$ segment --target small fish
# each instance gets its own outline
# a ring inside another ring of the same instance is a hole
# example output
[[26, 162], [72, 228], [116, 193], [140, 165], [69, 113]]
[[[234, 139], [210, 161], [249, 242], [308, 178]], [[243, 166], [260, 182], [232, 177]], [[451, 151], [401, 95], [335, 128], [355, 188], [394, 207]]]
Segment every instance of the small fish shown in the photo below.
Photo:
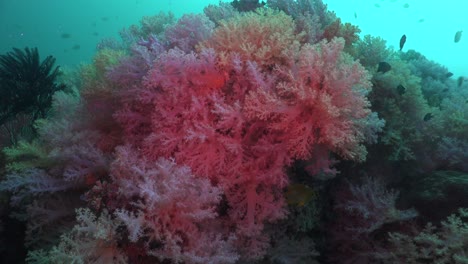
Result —
[[407, 3], [406, 2], [403, 6], [403, 8], [409, 8], [409, 4]]
[[101, 17], [101, 20], [105, 22], [109, 20], [109, 18], [107, 17]]
[[403, 95], [405, 93], [406, 89], [403, 85], [401, 85], [401, 84], [397, 86], [397, 91], [399, 95]]
[[71, 48], [74, 50], [78, 50], [82, 47], [79, 45], [75, 45]]
[[400, 46], [400, 50], [401, 52], [403, 48], [406, 41], [406, 36], [404, 33], [400, 39], [399, 48]]
[[354, 12], [354, 18], [357, 19], [358, 17], [356, 12]]
[[426, 19], [422, 18], [418, 20], [419, 23], [423, 23], [425, 20]]
[[381, 7], [380, 4], [377, 3], [373, 5], [377, 8], [380, 8]]
[[99, 33], [98, 32], [94, 32], [93, 35], [94, 36], [99, 36]]
[[448, 92], [449, 90], [450, 89], [446, 88], [441, 91], [443, 92]]
[[285, 195], [286, 200], [289, 205], [293, 205], [301, 207], [305, 205], [310, 201], [316, 196], [316, 192], [313, 189], [306, 185], [297, 183], [298, 184], [290, 184], [287, 188]]
[[61, 38], [66, 39], [67, 39], [71, 38], [71, 34], [67, 33], [62, 33], [61, 36]]
[[387, 72], [390, 70], [391, 70], [391, 65], [389, 63], [385, 62], [379, 62], [378, 68], [377, 71], [378, 72], [386, 73]]
[[464, 81], [464, 77], [462, 76], [460, 76], [457, 80], [458, 87], [461, 87], [462, 86]]
[[423, 120], [427, 122], [428, 121], [432, 119], [434, 117], [432, 113], [428, 113], [424, 116]]
[[454, 42], [457, 43], [460, 41], [462, 34], [463, 31], [457, 31], [454, 38]]
[[453, 76], [453, 73], [451, 72], [447, 72], [445, 75], [446, 78], [449, 78]]

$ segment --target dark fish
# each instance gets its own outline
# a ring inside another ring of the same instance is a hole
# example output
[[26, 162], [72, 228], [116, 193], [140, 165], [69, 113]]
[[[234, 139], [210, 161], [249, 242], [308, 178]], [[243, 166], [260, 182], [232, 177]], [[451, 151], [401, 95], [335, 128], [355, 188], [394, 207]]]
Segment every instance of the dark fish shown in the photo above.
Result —
[[101, 20], [103, 21], [107, 21], [110, 19], [107, 17], [101, 17]]
[[445, 78], [449, 78], [453, 76], [453, 73], [451, 72], [447, 72], [445, 76], [447, 77]]
[[71, 34], [67, 33], [62, 33], [61, 36], [61, 38], [66, 39], [67, 39], [71, 38]]
[[405, 33], [400, 39], [400, 44], [399, 42], [400, 46], [399, 44], [400, 50], [400, 51], [402, 50], [406, 41], [406, 36]]
[[417, 21], [420, 23], [421, 23], [425, 21], [425, 20], [426, 19], [422, 18]]
[[409, 4], [407, 3], [406, 3], [402, 6], [405, 8], [409, 8]]
[[380, 4], [377, 3], [373, 5], [377, 8], [380, 8]]
[[457, 43], [460, 41], [462, 34], [463, 31], [457, 31], [454, 38], [454, 42]]
[[401, 84], [397, 86], [397, 91], [399, 95], [403, 95], [405, 93], [406, 89], [403, 85], [401, 85]]
[[357, 14], [358, 13], [354, 12], [354, 18], [357, 19]]
[[98, 32], [94, 32], [93, 34], [94, 36], [98, 36], [100, 34]]
[[385, 62], [379, 62], [378, 68], [377, 71], [378, 72], [386, 73], [387, 72], [390, 70], [391, 70], [391, 65], [389, 63]]
[[74, 50], [78, 50], [82, 47], [79, 45], [75, 45], [71, 48]]
[[457, 80], [458, 87], [461, 87], [462, 86], [464, 81], [464, 77], [462, 76], [460, 76]]
[[423, 120], [426, 121], [428, 121], [432, 119], [434, 116], [433, 117], [432, 113], [428, 113], [424, 116]]
[[448, 92], [449, 90], [450, 89], [446, 88], [441, 91], [443, 92]]

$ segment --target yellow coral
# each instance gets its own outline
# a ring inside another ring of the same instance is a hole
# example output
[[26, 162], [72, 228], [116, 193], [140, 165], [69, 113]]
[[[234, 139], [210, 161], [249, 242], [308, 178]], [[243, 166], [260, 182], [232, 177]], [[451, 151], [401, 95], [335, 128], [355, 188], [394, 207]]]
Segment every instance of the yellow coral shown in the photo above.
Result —
[[125, 56], [125, 52], [122, 50], [115, 50], [106, 48], [98, 51], [93, 60], [93, 64], [89, 65], [85, 65], [81, 67], [81, 77], [83, 81], [82, 90], [85, 93], [96, 90], [100, 90], [104, 89], [109, 88], [110, 85], [106, 85], [107, 81], [106, 77], [106, 73], [109, 68], [110, 67], [118, 64], [120, 60]]
[[267, 9], [257, 9], [256, 12], [250, 12], [238, 15], [226, 21], [222, 21], [220, 26], [216, 29], [211, 39], [200, 45], [201, 47], [212, 48], [219, 52], [237, 53], [241, 56], [242, 60], [250, 60], [254, 61], [260, 66], [267, 66], [277, 64], [284, 64], [289, 58], [289, 51], [298, 46], [304, 34], [296, 34], [294, 20], [283, 12]]

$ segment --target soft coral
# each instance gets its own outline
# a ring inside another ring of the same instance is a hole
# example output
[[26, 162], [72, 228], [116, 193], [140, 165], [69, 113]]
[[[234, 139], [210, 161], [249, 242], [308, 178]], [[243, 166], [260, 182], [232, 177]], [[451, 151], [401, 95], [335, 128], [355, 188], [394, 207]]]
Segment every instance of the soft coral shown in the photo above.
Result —
[[[286, 213], [282, 190], [287, 185], [288, 179], [285, 170], [296, 159], [321, 160], [315, 163], [314, 171], [330, 171], [328, 156], [330, 151], [349, 159], [362, 160], [365, 156], [364, 142], [367, 127], [373, 127], [372, 131], [378, 131], [381, 123], [369, 122], [371, 114], [366, 96], [369, 85], [366, 71], [343, 52], [344, 42], [341, 38], [321, 42], [315, 45], [301, 45], [298, 40], [302, 37], [288, 29], [286, 36], [278, 35], [285, 23], [293, 23], [285, 14], [265, 11], [241, 16], [222, 24], [197, 52], [185, 52], [176, 48], [164, 52], [157, 57], [141, 85], [129, 88], [122, 100], [126, 102], [125, 110], [114, 115], [126, 132], [126, 143], [141, 151], [145, 158], [154, 162], [162, 157], [175, 159], [178, 164], [189, 166], [196, 178], [206, 178], [222, 190], [228, 208], [224, 223], [235, 230], [240, 249], [246, 250], [245, 256], [262, 256], [268, 244], [268, 237], [262, 233], [265, 222], [272, 222], [284, 217]], [[242, 36], [253, 44], [248, 47], [228, 42], [234, 36]], [[142, 116], [142, 129], [136, 129], [132, 116]], [[261, 45], [262, 56], [258, 56], [254, 43]]]
[[116, 159], [111, 167], [111, 176], [119, 187], [118, 191], [121, 196], [125, 196], [127, 201], [133, 201], [121, 205], [122, 209], [116, 210], [116, 216], [127, 226], [130, 241], [144, 243], [147, 255], [151, 255], [161, 259], [170, 259], [178, 263], [232, 263], [236, 261], [238, 255], [233, 252], [232, 243], [234, 236], [224, 235], [223, 231], [211, 224], [212, 220], [217, 217], [216, 208], [221, 198], [221, 189], [214, 186], [206, 179], [195, 177], [187, 166], [179, 166], [172, 160], [161, 158], [156, 161], [149, 161], [137, 151], [129, 146], [117, 147], [116, 154]]
[[246, 100], [246, 113], [248, 117], [268, 121], [268, 126], [271, 131], [279, 132], [283, 141], [287, 142], [287, 148], [292, 158], [305, 159], [310, 158], [313, 145], [322, 144], [346, 158], [361, 160], [365, 157], [365, 149], [359, 144], [365, 139], [358, 125], [359, 121], [367, 118], [370, 113], [368, 100], [364, 97], [370, 86], [366, 72], [363, 67], [341, 53], [345, 44], [342, 39], [335, 39], [330, 42], [323, 41], [314, 46], [306, 45], [295, 55], [296, 63], [290, 67], [278, 67], [277, 72], [281, 80], [276, 86], [269, 89], [258, 89], [250, 92]]
[[[136, 102], [143, 111], [137, 114], [151, 117], [151, 131], [145, 135], [139, 135], [143, 140], [136, 143], [146, 157], [155, 161], [160, 157], [174, 158], [180, 164], [188, 165], [197, 177], [206, 177], [221, 187], [230, 207], [229, 214], [230, 222], [236, 226], [239, 239], [246, 245], [253, 245], [249, 255], [261, 255], [268, 240], [261, 233], [265, 221], [272, 221], [283, 218], [286, 212], [281, 190], [288, 184], [285, 169], [295, 159], [325, 159], [329, 157], [317, 157], [312, 155], [333, 151], [348, 159], [364, 159], [365, 151], [361, 144], [365, 140], [361, 123], [371, 115], [365, 95], [369, 85], [365, 70], [343, 54], [343, 40], [335, 39], [331, 42], [322, 42], [314, 46], [305, 46], [292, 55], [298, 60], [292, 64], [278, 64], [273, 71], [263, 68], [252, 61], [241, 59], [236, 53], [218, 54], [212, 49], [203, 49], [198, 53], [187, 54], [180, 50], [170, 50], [160, 56], [144, 82], [144, 86], [135, 90]], [[321, 162], [315, 171], [328, 171], [330, 162]], [[127, 115], [116, 115], [123, 125], [128, 124]], [[318, 147], [324, 151], [313, 152]]]

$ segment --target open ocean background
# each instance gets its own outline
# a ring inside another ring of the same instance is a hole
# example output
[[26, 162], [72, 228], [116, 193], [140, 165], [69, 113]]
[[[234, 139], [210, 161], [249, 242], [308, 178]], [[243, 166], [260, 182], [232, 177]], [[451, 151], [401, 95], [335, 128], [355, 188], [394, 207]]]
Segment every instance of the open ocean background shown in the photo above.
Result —
[[[90, 61], [100, 40], [107, 37], [118, 37], [118, 32], [123, 28], [137, 23], [144, 16], [152, 15], [162, 11], [171, 11], [178, 17], [185, 13], [200, 13], [207, 4], [217, 4], [218, 0], [186, 0], [182, 1], [168, 0], [81, 0], [77, 1], [49, 0], [34, 1], [30, 0], [0, 0], [0, 53], [5, 53], [14, 47], [37, 46], [42, 56], [51, 55], [56, 57], [59, 65], [71, 66]], [[401, 35], [406, 34], [407, 38], [404, 50], [413, 49], [422, 53], [428, 58], [448, 67], [455, 77], [468, 75], [468, 21], [465, 17], [468, 9], [468, 1], [452, 0], [439, 1], [435, 0], [324, 0], [330, 10], [335, 11], [343, 22], [350, 22], [362, 29], [361, 36], [368, 34], [381, 37], [386, 40], [388, 45], [397, 48]], [[454, 34], [460, 30], [466, 31], [458, 44], [454, 42]], [[70, 38], [63, 38], [62, 34], [69, 34]]]

